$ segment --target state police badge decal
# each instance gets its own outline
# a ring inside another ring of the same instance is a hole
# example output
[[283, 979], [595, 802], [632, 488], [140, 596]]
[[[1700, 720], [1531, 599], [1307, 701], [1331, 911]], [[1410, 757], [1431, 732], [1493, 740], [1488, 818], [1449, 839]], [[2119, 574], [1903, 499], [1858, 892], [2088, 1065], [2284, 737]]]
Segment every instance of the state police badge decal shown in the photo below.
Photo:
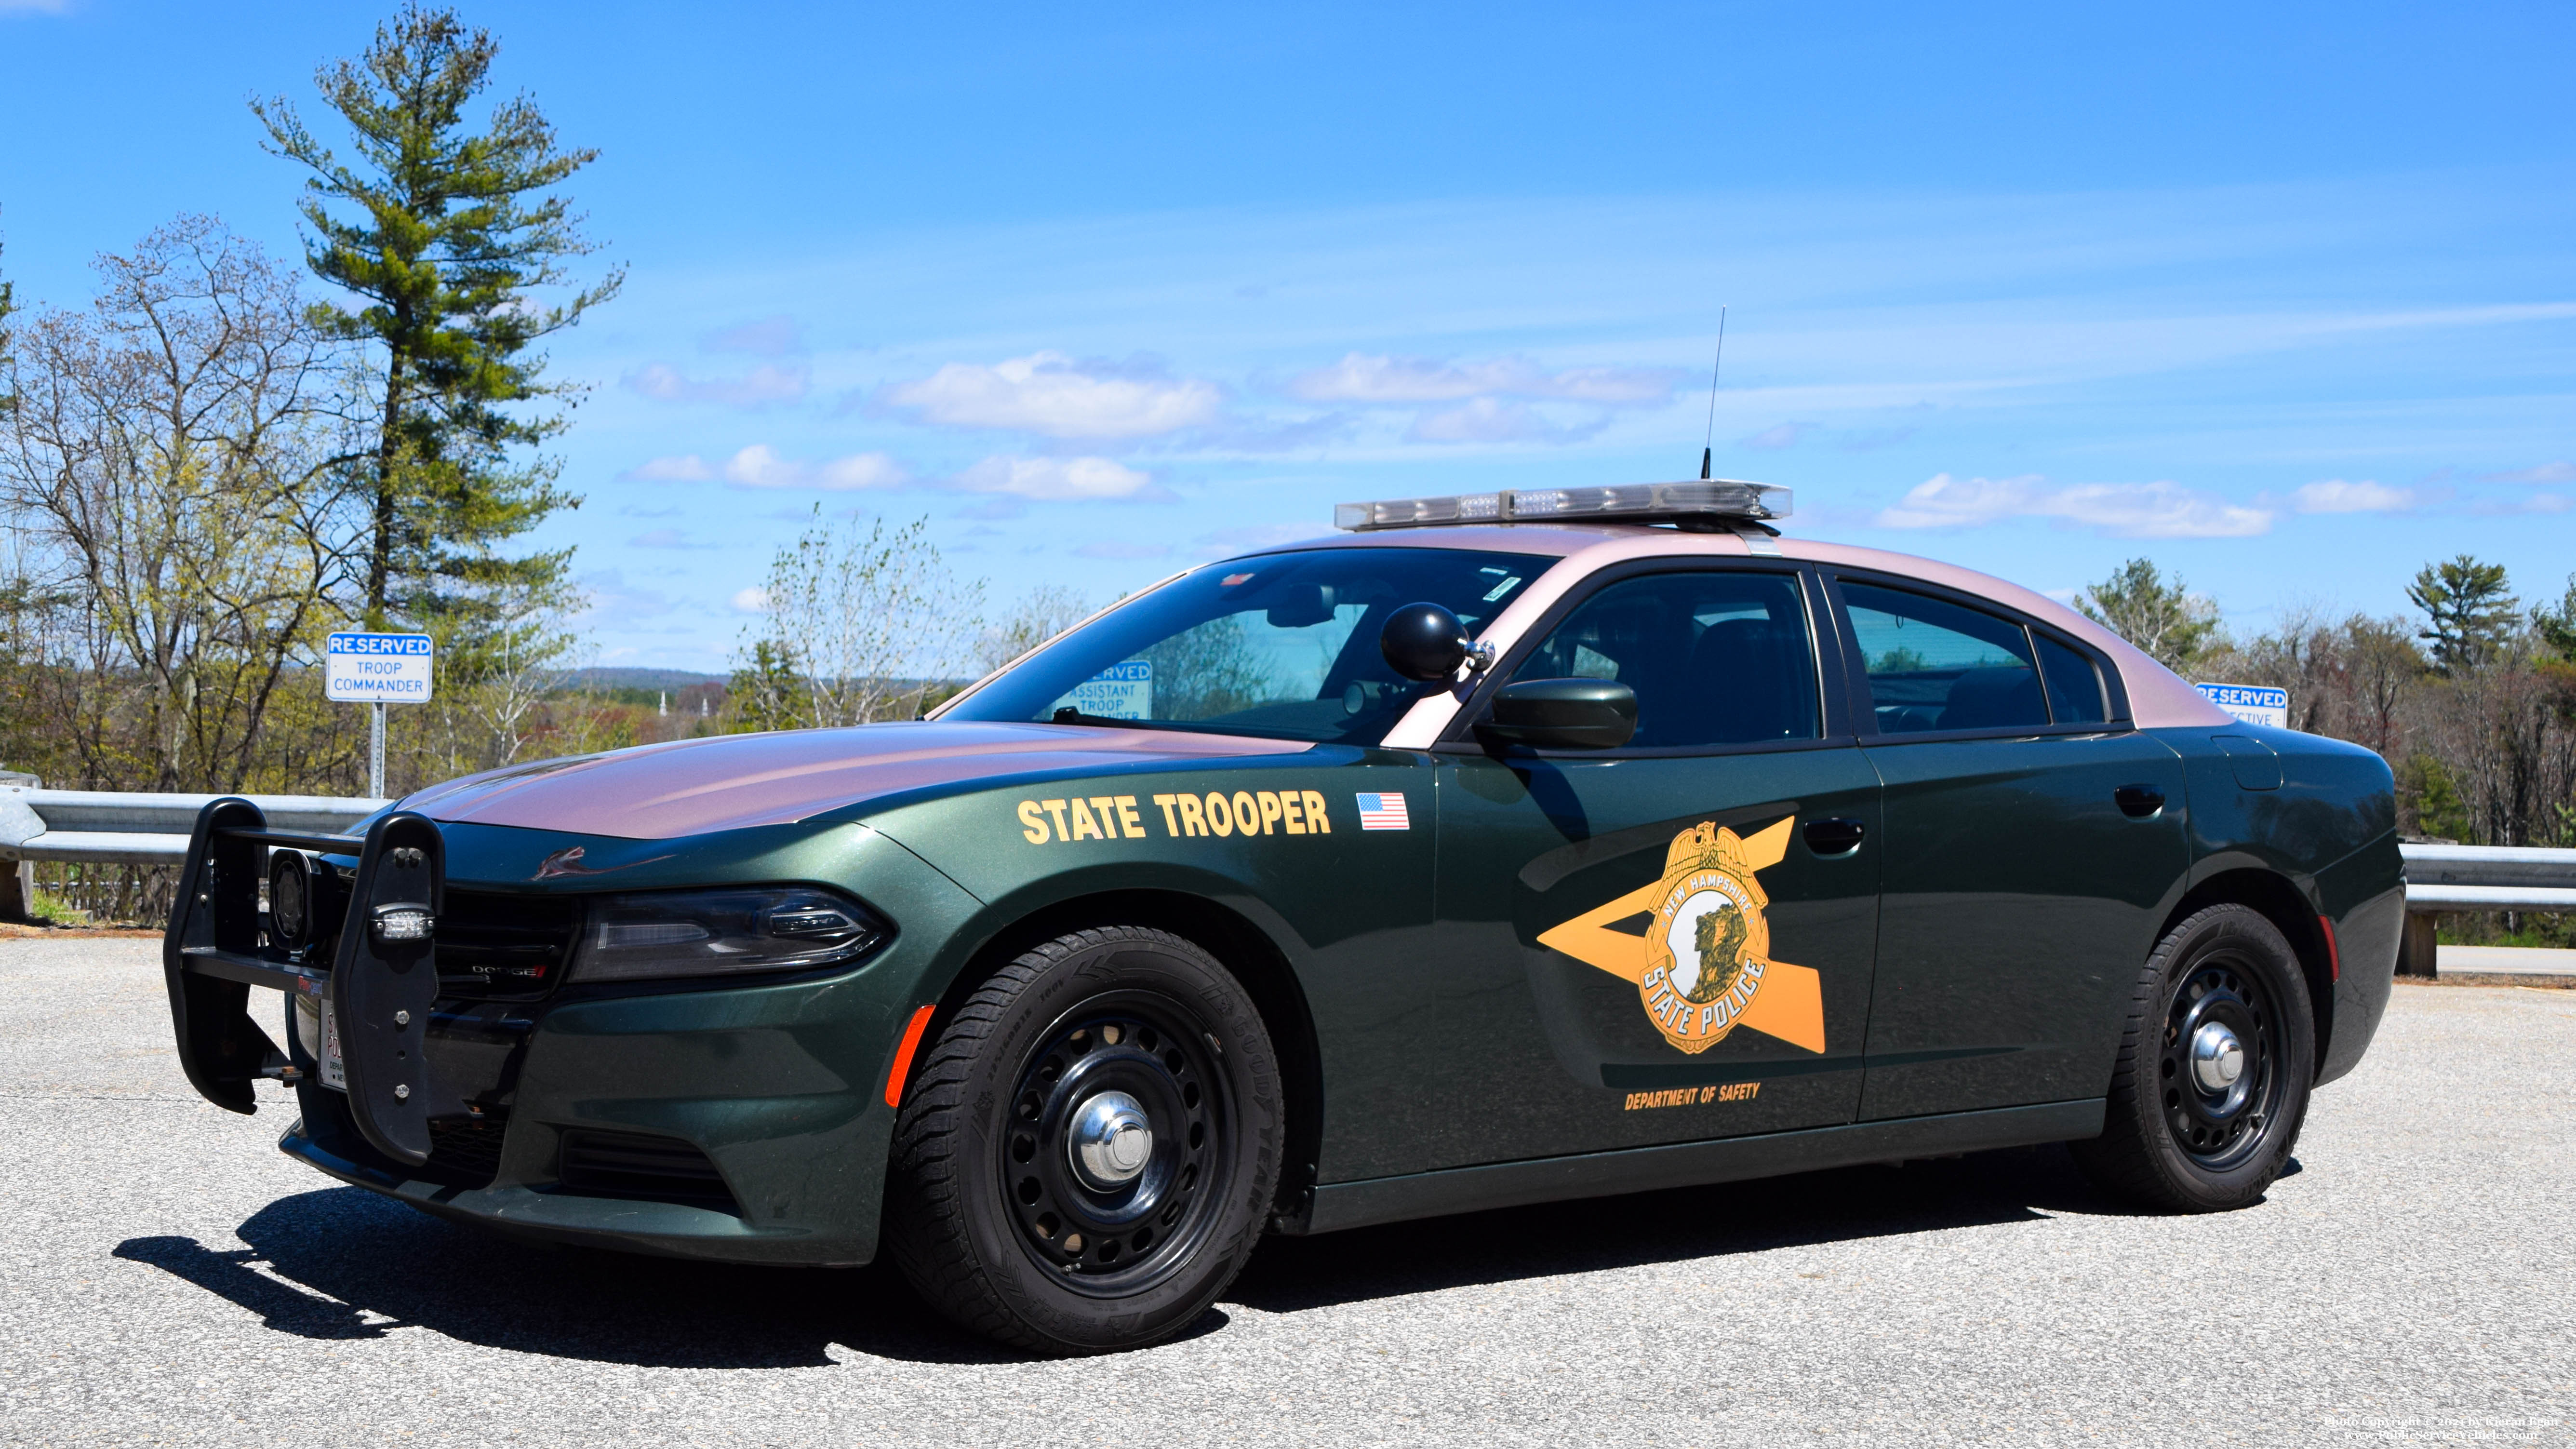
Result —
[[[1670, 842], [1662, 878], [1540, 934], [1539, 943], [1635, 984], [1650, 1020], [1671, 1046], [1689, 1055], [1703, 1052], [1741, 1026], [1819, 1054], [1825, 1049], [1820, 976], [1814, 969], [1772, 959], [1767, 894], [1755, 875], [1784, 859], [1793, 816], [1746, 837], [1707, 821], [1682, 831]], [[1652, 922], [1642, 938], [1608, 927], [1648, 911]]]

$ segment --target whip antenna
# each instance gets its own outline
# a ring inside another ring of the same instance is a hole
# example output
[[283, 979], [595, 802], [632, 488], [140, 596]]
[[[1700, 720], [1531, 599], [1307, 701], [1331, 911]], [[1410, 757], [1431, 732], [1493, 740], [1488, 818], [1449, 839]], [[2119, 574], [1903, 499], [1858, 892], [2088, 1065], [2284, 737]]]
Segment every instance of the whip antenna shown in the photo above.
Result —
[[1715, 359], [1712, 370], [1712, 381], [1707, 424], [1705, 433], [1701, 479], [1706, 480], [1712, 477], [1714, 408], [1717, 397], [1718, 381], [1722, 364], [1726, 309], [1722, 304]]

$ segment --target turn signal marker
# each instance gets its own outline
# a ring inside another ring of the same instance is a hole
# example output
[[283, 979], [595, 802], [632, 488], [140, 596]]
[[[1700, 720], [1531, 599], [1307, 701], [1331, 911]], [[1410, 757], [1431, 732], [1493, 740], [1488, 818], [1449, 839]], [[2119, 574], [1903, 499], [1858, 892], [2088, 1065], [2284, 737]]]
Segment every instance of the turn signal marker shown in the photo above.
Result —
[[885, 1102], [890, 1108], [899, 1107], [902, 1094], [917, 1048], [935, 1011], [935, 1005], [923, 1005], [917, 1009], [910, 1019], [892, 1063], [885, 1092]]

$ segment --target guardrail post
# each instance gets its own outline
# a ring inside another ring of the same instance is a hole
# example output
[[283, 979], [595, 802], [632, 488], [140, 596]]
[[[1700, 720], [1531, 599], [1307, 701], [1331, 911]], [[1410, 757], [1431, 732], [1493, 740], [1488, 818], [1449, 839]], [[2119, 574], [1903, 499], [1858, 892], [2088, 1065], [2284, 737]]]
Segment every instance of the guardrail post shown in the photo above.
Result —
[[2416, 978], [2437, 978], [2437, 934], [2438, 916], [2430, 912], [2406, 914], [2396, 974]]
[[[37, 776], [5, 771], [5, 783], [0, 783], [0, 846], [9, 847], [12, 854], [29, 839], [46, 829], [43, 820], [26, 804], [25, 792], [42, 785]], [[0, 861], [6, 872], [0, 875], [0, 921], [22, 924], [32, 923], [36, 893], [32, 858]]]
[[32, 923], [36, 891], [32, 861], [21, 860], [5, 865], [5, 873], [0, 873], [0, 921], [23, 924]]

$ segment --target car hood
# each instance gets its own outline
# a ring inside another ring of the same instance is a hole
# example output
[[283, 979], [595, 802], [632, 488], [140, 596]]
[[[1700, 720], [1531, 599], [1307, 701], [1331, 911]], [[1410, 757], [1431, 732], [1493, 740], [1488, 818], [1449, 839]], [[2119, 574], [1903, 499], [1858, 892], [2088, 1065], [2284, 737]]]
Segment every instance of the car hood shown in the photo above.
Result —
[[1313, 747], [1304, 743], [1160, 730], [1036, 724], [905, 722], [842, 728], [706, 737], [504, 768], [430, 787], [403, 800], [400, 806], [448, 822], [511, 826], [640, 839], [663, 839], [727, 829], [787, 823], [884, 796], [942, 784], [1032, 773], [1114, 768], [1157, 759], [1208, 759], [1298, 753]]

